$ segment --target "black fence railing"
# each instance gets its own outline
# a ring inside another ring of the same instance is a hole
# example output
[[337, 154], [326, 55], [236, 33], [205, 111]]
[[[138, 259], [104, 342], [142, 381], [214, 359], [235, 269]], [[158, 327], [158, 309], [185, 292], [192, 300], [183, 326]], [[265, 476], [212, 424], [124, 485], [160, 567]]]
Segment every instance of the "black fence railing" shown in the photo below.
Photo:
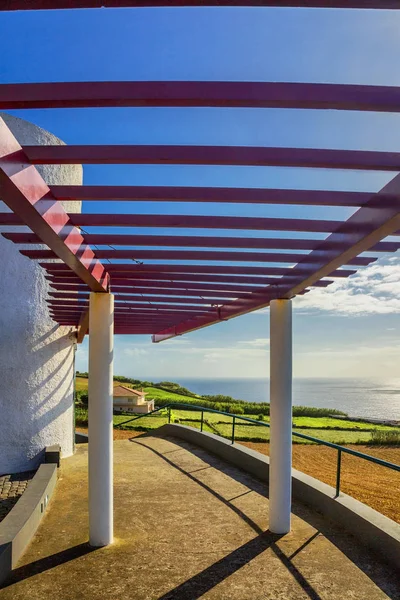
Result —
[[[135, 416], [114, 426], [117, 428], [142, 418], [167, 409], [168, 424], [171, 422], [171, 409], [181, 409], [201, 412], [200, 423], [200, 430], [203, 431], [204, 423], [204, 412], [214, 413], [230, 417], [232, 420], [232, 429], [230, 438], [232, 445], [235, 441], [235, 429], [237, 420], [248, 422], [259, 426], [270, 427], [269, 423], [253, 419], [239, 415], [213, 409], [205, 408], [194, 405], [181, 403], [171, 403], [162, 407], [157, 408], [149, 413]], [[341, 466], [342, 452], [381, 466], [400, 472], [400, 465], [395, 464], [357, 451], [343, 446], [304, 434], [292, 431], [293, 436], [307, 440], [311, 442], [329, 447], [337, 450], [336, 483], [336, 496], [340, 496], [341, 476]]]

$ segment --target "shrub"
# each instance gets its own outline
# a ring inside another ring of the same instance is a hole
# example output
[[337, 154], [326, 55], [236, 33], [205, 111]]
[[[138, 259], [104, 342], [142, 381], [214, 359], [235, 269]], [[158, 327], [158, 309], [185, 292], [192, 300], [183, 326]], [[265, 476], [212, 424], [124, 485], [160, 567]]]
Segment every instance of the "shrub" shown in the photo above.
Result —
[[235, 399], [229, 396], [219, 394], [217, 395], [204, 395], [203, 398], [208, 401], [213, 402], [230, 402], [235, 401]]
[[349, 416], [345, 413], [337, 409], [330, 409], [313, 407], [299, 406], [293, 406], [293, 416], [297, 416], [320, 417], [329, 417], [334, 415]]
[[157, 388], [166, 391], [172, 392], [186, 397], [198, 397], [194, 393], [187, 389], [181, 386], [177, 383], [167, 381], [163, 381], [152, 385]]
[[400, 445], [400, 430], [375, 430], [371, 432], [371, 438], [368, 444], [375, 445]]
[[88, 425], [88, 412], [86, 408], [82, 408], [76, 407], [75, 410], [75, 424], [78, 426], [84, 426], [84, 427]]
[[79, 377], [84, 378], [88, 378], [88, 372], [82, 372], [76, 371], [76, 376]]
[[264, 421], [264, 416], [263, 414], [259, 414], [258, 416], [258, 420], [260, 421]]
[[232, 414], [244, 414], [244, 410], [242, 406], [235, 404], [231, 404], [227, 406], [226, 411]]
[[75, 401], [78, 405], [82, 405], [87, 406], [88, 404], [88, 394], [86, 391], [82, 390], [80, 391], [75, 392]]

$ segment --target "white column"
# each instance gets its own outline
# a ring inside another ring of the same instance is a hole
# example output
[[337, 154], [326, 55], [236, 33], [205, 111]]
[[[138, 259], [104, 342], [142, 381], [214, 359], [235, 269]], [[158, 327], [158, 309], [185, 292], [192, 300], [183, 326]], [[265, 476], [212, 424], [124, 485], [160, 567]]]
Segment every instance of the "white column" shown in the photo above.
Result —
[[89, 324], [89, 472], [89, 544], [95, 547], [109, 545], [113, 540], [113, 342], [114, 320], [114, 296], [106, 293], [92, 293], [90, 295]]
[[291, 300], [281, 299], [271, 301], [270, 306], [270, 459], [269, 482], [269, 528], [272, 533], [283, 534], [290, 532], [291, 522], [291, 478], [292, 456], [292, 317]]

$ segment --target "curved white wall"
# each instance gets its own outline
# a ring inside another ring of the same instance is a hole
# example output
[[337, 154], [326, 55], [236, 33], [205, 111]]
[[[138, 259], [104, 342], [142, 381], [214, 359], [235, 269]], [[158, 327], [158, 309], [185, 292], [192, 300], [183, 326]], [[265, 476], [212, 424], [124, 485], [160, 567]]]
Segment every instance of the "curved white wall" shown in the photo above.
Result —
[[[42, 269], [34, 262], [18, 253], [20, 248], [0, 235], [0, 474], [28, 470], [38, 464], [41, 452], [46, 445], [61, 444], [63, 457], [73, 453], [73, 390], [75, 337], [70, 327], [60, 327], [50, 319], [45, 299], [49, 286]], [[63, 144], [63, 142], [50, 133], [28, 122], [0, 113], [20, 143], [29, 145]], [[82, 167], [78, 165], [45, 165], [37, 168], [48, 184], [82, 184]], [[80, 203], [67, 203], [63, 206], [70, 212], [80, 212]], [[8, 211], [7, 207], [0, 201], [0, 212]], [[0, 231], [11, 229], [1, 226]], [[20, 226], [15, 231], [24, 231]]]

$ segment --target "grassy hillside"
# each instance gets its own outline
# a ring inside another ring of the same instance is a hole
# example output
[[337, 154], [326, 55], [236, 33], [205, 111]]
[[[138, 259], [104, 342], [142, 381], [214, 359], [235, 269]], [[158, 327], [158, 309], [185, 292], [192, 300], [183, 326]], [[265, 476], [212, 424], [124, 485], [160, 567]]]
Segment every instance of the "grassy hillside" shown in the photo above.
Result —
[[[150, 386], [144, 386], [143, 389], [147, 395], [147, 399], [153, 399], [162, 401], [167, 402], [180, 402], [187, 403], [185, 402], [193, 399], [189, 398], [178, 393], [157, 388]], [[86, 378], [77, 376], [75, 382], [75, 388], [76, 392], [87, 392], [88, 388], [88, 379]], [[133, 384], [123, 382], [123, 386], [134, 388]], [[122, 382], [114, 380], [114, 386], [119, 384]], [[138, 389], [142, 389], [142, 386], [138, 386]]]

